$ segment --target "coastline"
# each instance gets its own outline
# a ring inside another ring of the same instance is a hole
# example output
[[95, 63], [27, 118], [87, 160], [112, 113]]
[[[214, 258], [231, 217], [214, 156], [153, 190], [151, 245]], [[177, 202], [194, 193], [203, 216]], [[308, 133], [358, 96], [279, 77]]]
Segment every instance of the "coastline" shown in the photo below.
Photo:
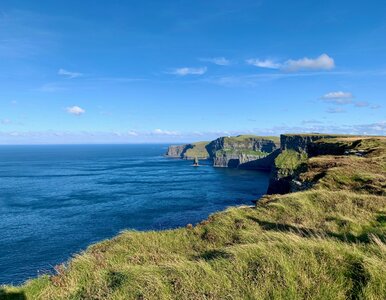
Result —
[[[366, 141], [358, 137], [353, 141], [341, 138], [319, 141], [317, 146], [324, 151], [340, 151], [342, 146], [355, 151], [348, 155], [316, 155], [306, 161], [307, 169], [296, 169], [302, 165], [301, 161], [286, 180], [302, 182], [301, 186], [283, 195], [264, 195], [255, 207], [235, 207], [214, 214], [196, 226], [156, 232], [124, 232], [112, 239], [95, 244], [57, 271], [56, 275], [43, 277], [33, 280], [18, 288], [5, 287], [9, 291], [22, 292], [32, 297], [38, 291], [43, 299], [60, 298], [76, 293], [86, 296], [99, 291], [108, 299], [118, 299], [122, 292], [132, 300], [139, 293], [145, 297], [156, 294], [161, 298], [185, 299], [201, 297], [208, 293], [214, 298], [220, 298], [229, 293], [238, 297], [264, 297], [274, 292], [277, 297], [285, 297], [294, 292], [301, 298], [306, 295], [322, 299], [330, 298], [343, 299], [351, 295], [357, 296], [365, 293], [375, 298], [386, 292], [378, 283], [386, 280], [381, 270], [385, 268], [385, 262], [381, 260], [385, 233], [382, 216], [386, 213], [385, 189], [382, 185], [385, 175], [384, 169], [386, 147], [384, 139], [373, 138]], [[347, 270], [359, 265], [368, 280], [359, 287], [355, 286]], [[103, 288], [104, 283], [117, 277], [121, 278], [118, 285], [110, 288]], [[288, 165], [277, 165], [279, 175], [287, 171]], [[299, 279], [298, 275], [313, 279], [312, 284]], [[274, 280], [278, 273], [284, 275], [285, 281]], [[246, 273], [254, 278], [251, 282], [243, 280]], [[342, 181], [337, 179], [338, 175], [343, 178], [353, 178]], [[104, 270], [114, 270], [114, 275]], [[355, 153], [367, 153], [362, 157]], [[371, 173], [371, 184], [367, 182]], [[266, 272], [256, 272], [262, 268]]]

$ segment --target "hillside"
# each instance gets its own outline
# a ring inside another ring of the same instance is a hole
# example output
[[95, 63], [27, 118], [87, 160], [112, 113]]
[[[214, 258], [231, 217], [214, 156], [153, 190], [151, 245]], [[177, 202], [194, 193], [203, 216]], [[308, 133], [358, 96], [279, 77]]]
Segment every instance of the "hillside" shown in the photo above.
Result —
[[274, 162], [271, 184], [271, 189], [279, 182], [287, 184], [286, 194], [266, 195], [253, 206], [234, 207], [213, 215], [198, 225], [173, 230], [144, 232], [126, 231], [114, 238], [92, 245], [84, 252], [77, 255], [66, 264], [55, 267], [55, 274], [42, 276], [32, 280], [19, 287], [4, 286], [0, 299], [338, 299], [386, 299], [386, 138], [341, 136], [337, 137], [321, 137], [315, 140], [302, 135], [301, 140], [308, 139], [304, 147], [283, 147]]

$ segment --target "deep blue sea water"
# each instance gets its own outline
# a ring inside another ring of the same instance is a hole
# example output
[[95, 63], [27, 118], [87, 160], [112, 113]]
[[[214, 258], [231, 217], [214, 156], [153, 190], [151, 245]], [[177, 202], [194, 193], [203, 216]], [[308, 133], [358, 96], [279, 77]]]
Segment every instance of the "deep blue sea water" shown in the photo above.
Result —
[[209, 163], [197, 168], [191, 166], [191, 161], [164, 158], [167, 145], [48, 145], [43, 146], [0, 146], [0, 283], [18, 283], [42, 273], [51, 271], [54, 265], [68, 260], [73, 254], [82, 250], [92, 243], [111, 237], [125, 229], [134, 229], [139, 230], [172, 228], [198, 222], [206, 218], [209, 214], [234, 205], [249, 204], [266, 192], [268, 181], [268, 174], [263, 172], [211, 167]]

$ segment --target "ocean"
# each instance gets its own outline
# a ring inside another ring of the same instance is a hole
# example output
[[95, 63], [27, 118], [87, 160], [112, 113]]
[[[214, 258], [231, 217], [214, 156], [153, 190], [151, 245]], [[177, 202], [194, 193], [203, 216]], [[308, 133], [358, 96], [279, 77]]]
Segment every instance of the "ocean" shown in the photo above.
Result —
[[40, 274], [50, 273], [55, 265], [66, 261], [93, 243], [112, 237], [124, 229], [143, 230], [159, 230], [179, 227], [190, 223], [194, 224], [206, 218], [212, 213], [234, 205], [250, 204], [266, 192], [268, 184], [268, 174], [264, 172], [222, 168], [214, 168], [205, 160], [200, 167], [192, 167], [192, 161], [167, 158], [163, 157], [168, 145], [151, 145], [42, 145], [20, 146], [0, 146], [0, 284], [17, 284]]

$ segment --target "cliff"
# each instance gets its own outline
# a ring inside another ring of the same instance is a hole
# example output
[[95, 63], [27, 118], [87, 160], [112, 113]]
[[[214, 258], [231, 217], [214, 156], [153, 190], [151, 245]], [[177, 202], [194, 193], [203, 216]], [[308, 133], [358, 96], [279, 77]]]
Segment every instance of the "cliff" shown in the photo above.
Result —
[[363, 156], [368, 152], [360, 147], [370, 139], [368, 138], [359, 136], [319, 134], [309, 134], [289, 135], [285, 134], [280, 136], [281, 144], [281, 149], [280, 153], [275, 159], [272, 165], [269, 185], [267, 194], [282, 194], [308, 189], [311, 182], [301, 182], [299, 175], [306, 171], [308, 158], [325, 155], [346, 156], [354, 155], [359, 156]]
[[273, 160], [273, 156], [268, 156], [280, 147], [278, 137], [263, 137], [251, 135], [240, 135], [233, 137], [222, 137], [210, 142], [201, 142], [183, 145], [173, 146], [169, 146], [166, 156], [185, 159], [193, 159], [196, 157], [203, 159], [210, 158], [213, 162], [213, 166], [218, 167], [240, 168], [253, 169], [259, 169], [270, 170]]
[[176, 158], [189, 159], [193, 159], [196, 157], [200, 159], [205, 159], [209, 158], [209, 154], [206, 148], [208, 144], [208, 142], [196, 142], [198, 143], [194, 143], [182, 145], [173, 145], [169, 146], [167, 151], [165, 155], [169, 157]]
[[264, 137], [249, 135], [241, 135], [234, 137], [221, 137], [208, 144], [207, 148], [211, 158], [213, 159], [213, 164], [215, 167], [246, 168], [259, 168], [260, 164], [247, 164], [253, 161], [258, 161], [279, 148], [279, 141], [277, 137]]
[[324, 154], [307, 157], [305, 151], [286, 149], [275, 160], [275, 167], [284, 177], [296, 171], [296, 180], [303, 189], [292, 189], [297, 192], [281, 195], [267, 195], [257, 201], [256, 206], [244, 206], [231, 208], [213, 215], [199, 224], [171, 230], [142, 232], [126, 231], [111, 239], [93, 245], [64, 264], [55, 267], [55, 272], [33, 279], [18, 287], [0, 286], [0, 299], [74, 299], [334, 299], [338, 300], [355, 299], [386, 299], [386, 138], [362, 137], [344, 137], [313, 141], [324, 149], [345, 148], [343, 155]]
[[165, 155], [169, 157], [178, 158], [184, 158], [184, 155], [187, 150], [193, 147], [192, 146], [191, 144], [186, 144], [184, 145], [173, 145], [169, 146], [167, 151]]
[[342, 135], [320, 134], [283, 134], [280, 136], [280, 140], [281, 150], [285, 150], [306, 151], [307, 152], [312, 144], [316, 141], [324, 139], [328, 139], [340, 137], [345, 137], [348, 135]]

